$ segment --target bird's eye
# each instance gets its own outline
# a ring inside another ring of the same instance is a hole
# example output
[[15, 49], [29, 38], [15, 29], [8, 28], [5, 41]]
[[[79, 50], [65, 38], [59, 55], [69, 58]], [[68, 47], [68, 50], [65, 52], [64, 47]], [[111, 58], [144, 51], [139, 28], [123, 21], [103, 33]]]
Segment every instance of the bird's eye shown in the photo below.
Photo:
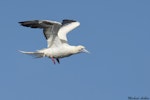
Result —
[[84, 49], [85, 48], [81, 48], [80, 51], [83, 51]]

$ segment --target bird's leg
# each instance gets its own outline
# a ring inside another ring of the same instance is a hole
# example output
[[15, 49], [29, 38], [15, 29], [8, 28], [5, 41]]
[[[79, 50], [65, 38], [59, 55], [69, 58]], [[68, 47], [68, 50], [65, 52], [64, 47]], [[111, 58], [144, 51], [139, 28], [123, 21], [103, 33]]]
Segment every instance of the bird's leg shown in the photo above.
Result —
[[53, 63], [55, 64], [55, 60], [52, 56], [51, 58]]
[[60, 64], [59, 58], [56, 58], [57, 62]]

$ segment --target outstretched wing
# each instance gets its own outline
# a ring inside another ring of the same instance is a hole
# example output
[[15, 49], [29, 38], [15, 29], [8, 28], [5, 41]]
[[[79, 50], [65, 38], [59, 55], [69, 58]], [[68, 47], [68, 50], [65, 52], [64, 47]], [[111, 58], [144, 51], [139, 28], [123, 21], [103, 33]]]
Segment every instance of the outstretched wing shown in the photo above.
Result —
[[58, 38], [58, 34], [57, 34], [59, 30], [62, 25], [61, 23], [55, 21], [45, 20], [31, 20], [33, 21], [28, 21], [18, 22], [23, 26], [34, 28], [42, 28], [43, 30], [43, 32], [48, 44], [48, 47], [57, 46], [59, 46], [61, 43], [60, 39]]
[[65, 19], [65, 20], [62, 21], [62, 26], [59, 30], [58, 35], [59, 39], [63, 40], [61, 41], [66, 41], [67, 43], [67, 33], [71, 31], [80, 25], [80, 23], [78, 21]]

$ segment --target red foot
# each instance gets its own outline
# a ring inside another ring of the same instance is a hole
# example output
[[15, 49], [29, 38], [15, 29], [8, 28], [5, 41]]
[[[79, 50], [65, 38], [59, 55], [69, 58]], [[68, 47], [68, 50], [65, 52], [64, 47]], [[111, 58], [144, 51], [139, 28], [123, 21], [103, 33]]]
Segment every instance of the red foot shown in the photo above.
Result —
[[53, 63], [56, 64], [55, 61], [55, 60], [52, 56], [51, 58]]

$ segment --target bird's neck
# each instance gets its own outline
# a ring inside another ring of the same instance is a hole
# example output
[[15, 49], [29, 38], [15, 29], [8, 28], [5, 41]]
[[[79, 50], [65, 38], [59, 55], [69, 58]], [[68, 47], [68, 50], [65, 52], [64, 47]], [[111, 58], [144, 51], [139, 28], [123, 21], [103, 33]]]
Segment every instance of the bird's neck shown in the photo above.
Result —
[[79, 53], [77, 49], [77, 46], [71, 46], [70, 50], [71, 48], [70, 52], [71, 50], [72, 55], [73, 54]]

